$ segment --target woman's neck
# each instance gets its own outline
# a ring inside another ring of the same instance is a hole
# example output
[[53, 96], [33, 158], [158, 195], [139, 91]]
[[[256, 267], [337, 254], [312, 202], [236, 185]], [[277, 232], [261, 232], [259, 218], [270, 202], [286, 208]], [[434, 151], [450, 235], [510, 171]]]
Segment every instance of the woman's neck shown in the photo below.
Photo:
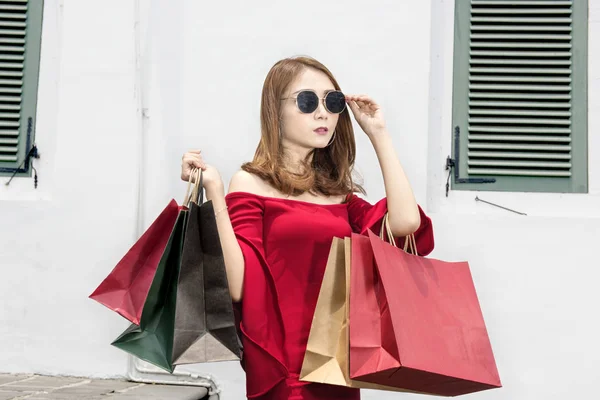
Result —
[[284, 153], [283, 157], [285, 164], [285, 168], [289, 171], [295, 173], [301, 173], [305, 161], [311, 162], [313, 155], [313, 150], [309, 149], [297, 148], [291, 148], [287, 147], [289, 148], [284, 148]]

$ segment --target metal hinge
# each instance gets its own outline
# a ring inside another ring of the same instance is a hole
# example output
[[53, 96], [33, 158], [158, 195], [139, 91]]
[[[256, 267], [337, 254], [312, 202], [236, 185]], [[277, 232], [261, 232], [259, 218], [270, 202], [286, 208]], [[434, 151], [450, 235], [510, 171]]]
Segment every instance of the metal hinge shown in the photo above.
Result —
[[497, 179], [493, 178], [460, 178], [459, 174], [460, 150], [460, 129], [457, 125], [454, 129], [454, 159], [447, 155], [446, 164], [446, 170], [449, 171], [447, 180], [446, 185], [446, 197], [448, 197], [450, 185], [449, 181], [453, 168], [454, 172], [455, 183], [467, 183], [474, 184], [495, 183]]

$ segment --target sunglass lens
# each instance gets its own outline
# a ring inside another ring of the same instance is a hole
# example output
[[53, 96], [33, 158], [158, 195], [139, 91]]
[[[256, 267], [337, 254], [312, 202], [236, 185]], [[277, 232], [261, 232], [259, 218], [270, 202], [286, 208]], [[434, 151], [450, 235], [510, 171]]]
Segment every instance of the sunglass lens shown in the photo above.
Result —
[[331, 113], [336, 114], [340, 113], [344, 110], [346, 105], [345, 96], [342, 92], [338, 91], [334, 91], [328, 93], [325, 99], [325, 103], [327, 108]]
[[304, 113], [312, 113], [317, 109], [319, 100], [318, 96], [314, 92], [306, 91], [302, 91], [297, 96], [297, 105], [300, 111]]

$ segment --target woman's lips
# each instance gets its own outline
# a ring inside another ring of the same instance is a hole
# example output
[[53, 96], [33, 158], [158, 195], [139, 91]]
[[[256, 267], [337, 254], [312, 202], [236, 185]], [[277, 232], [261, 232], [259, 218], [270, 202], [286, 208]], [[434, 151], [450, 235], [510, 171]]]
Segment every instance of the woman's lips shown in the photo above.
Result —
[[328, 132], [328, 128], [322, 127], [315, 129], [314, 132], [320, 135], [326, 135]]

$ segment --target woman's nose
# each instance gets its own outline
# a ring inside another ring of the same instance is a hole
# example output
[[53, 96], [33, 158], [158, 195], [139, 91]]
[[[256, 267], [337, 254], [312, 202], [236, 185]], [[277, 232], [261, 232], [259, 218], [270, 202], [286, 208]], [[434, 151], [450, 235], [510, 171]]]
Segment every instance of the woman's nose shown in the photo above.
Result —
[[315, 111], [315, 118], [320, 119], [327, 118], [328, 116], [328, 112], [324, 104], [324, 100], [320, 99], [319, 102], [317, 109]]

